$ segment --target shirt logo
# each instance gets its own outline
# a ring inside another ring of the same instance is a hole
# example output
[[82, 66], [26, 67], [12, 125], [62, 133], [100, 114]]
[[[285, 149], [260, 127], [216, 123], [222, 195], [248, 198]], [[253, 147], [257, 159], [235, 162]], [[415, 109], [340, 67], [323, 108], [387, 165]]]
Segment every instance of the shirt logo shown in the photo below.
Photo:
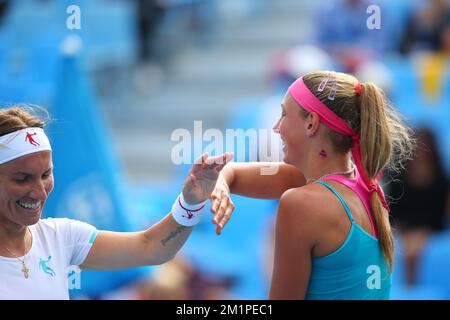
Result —
[[50, 261], [52, 257], [50, 256], [46, 259], [48, 260], [42, 260], [44, 259], [40, 258], [39, 267], [39, 269], [42, 269], [44, 273], [45, 273], [51, 276], [52, 277], [56, 275], [52, 268], [51, 268], [47, 265]]
[[36, 132], [32, 134], [31, 135], [28, 131], [26, 134], [25, 141], [27, 141], [28, 140], [31, 145], [35, 146], [39, 146], [40, 144], [34, 140], [33, 136], [37, 134]]

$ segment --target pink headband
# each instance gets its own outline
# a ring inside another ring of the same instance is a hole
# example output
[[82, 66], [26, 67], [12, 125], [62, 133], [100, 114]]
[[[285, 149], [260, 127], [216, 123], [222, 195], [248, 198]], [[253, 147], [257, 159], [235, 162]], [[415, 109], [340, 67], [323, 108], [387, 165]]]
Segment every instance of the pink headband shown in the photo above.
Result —
[[360, 149], [360, 133], [353, 130], [348, 123], [338, 116], [316, 97], [308, 88], [305, 84], [302, 78], [299, 78], [289, 87], [288, 92], [297, 103], [304, 109], [309, 112], [314, 112], [318, 114], [321, 121], [332, 130], [341, 134], [351, 136], [354, 142], [354, 145], [352, 149], [352, 153], [356, 166], [361, 174], [363, 180], [370, 192], [376, 191], [383, 205], [389, 213], [390, 210], [385, 199], [384, 194], [378, 183], [378, 182], [381, 177], [381, 171], [378, 175], [374, 184], [367, 176], [362, 164]]

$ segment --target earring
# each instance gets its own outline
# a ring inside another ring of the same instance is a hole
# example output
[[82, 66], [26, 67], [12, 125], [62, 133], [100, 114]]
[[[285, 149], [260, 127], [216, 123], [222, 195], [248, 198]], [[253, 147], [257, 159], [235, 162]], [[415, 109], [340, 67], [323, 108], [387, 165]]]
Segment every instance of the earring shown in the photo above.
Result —
[[326, 158], [327, 156], [327, 154], [325, 150], [321, 150], [319, 154], [320, 157], [322, 158]]

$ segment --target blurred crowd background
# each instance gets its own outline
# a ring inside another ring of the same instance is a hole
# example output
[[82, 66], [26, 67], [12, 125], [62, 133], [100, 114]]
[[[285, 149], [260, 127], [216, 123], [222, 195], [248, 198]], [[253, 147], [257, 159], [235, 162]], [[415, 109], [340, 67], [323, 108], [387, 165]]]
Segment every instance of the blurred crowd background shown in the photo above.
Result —
[[[45, 210], [45, 215], [76, 218], [93, 224], [100, 229], [131, 231], [146, 228], [167, 214], [191, 165], [175, 165], [170, 155], [176, 143], [171, 138], [175, 129], [184, 128], [193, 134], [194, 120], [201, 120], [203, 129], [270, 129], [279, 117], [281, 99], [289, 83], [307, 71], [327, 69], [353, 73], [361, 81], [373, 81], [382, 88], [416, 133], [418, 147], [404, 174], [385, 172], [382, 185], [391, 200], [393, 225], [395, 229], [396, 247], [392, 299], [450, 299], [450, 195], [449, 190], [450, 154], [450, 0], [303, 0], [0, 0], [0, 107], [27, 104], [48, 109], [51, 119], [47, 130], [53, 142], [56, 184]], [[221, 236], [216, 236], [208, 212], [175, 260], [161, 266], [110, 272], [83, 271], [70, 295], [79, 299], [263, 299], [267, 297], [271, 271], [273, 222], [278, 202], [235, 197], [236, 210]], [[72, 28], [78, 16], [81, 28]]]

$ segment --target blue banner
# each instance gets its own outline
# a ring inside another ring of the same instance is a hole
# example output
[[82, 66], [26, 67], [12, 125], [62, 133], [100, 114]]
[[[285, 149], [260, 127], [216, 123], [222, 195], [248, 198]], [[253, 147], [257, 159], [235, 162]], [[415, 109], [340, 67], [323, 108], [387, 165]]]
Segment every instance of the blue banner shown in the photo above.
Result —
[[[67, 54], [62, 57], [56, 85], [56, 96], [53, 104], [50, 109], [51, 122], [47, 129], [53, 149], [55, 188], [47, 203], [44, 215], [54, 217], [66, 217], [76, 219], [90, 223], [100, 230], [121, 231], [130, 231], [130, 225], [125, 206], [124, 193], [121, 189], [120, 168], [112, 150], [111, 137], [105, 127], [101, 116], [88, 78], [81, 67], [76, 54]], [[71, 290], [72, 297], [79, 296], [99, 297], [104, 293], [127, 283], [143, 275], [144, 268], [119, 271], [81, 271], [81, 289]]]

